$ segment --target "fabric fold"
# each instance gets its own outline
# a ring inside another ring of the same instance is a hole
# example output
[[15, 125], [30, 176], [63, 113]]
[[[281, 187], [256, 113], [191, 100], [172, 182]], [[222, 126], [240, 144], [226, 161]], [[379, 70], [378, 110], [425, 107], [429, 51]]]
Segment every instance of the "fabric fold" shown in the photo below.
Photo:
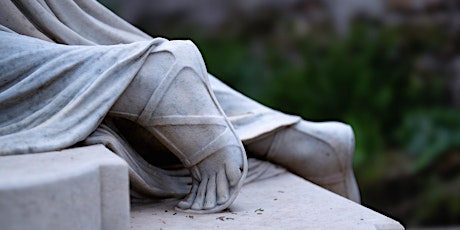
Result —
[[[153, 38], [120, 18], [94, 0], [0, 0], [0, 155], [25, 154], [57, 150], [80, 145], [103, 144], [125, 160], [130, 165], [131, 196], [138, 198], [155, 198], [178, 197], [185, 195], [189, 191], [191, 179], [186, 169], [165, 169], [153, 165], [157, 149], [153, 148], [145, 151], [152, 156], [147, 159], [139, 154], [137, 144], [129, 140], [110, 121], [108, 111], [131, 82], [152, 50], [167, 39]], [[234, 127], [238, 137], [246, 143], [282, 127], [294, 124], [299, 121], [300, 117], [287, 115], [264, 106], [248, 98], [225, 85], [213, 76], [209, 75], [210, 82], [217, 99]], [[251, 159], [249, 163], [249, 172], [246, 182], [266, 178], [283, 172], [283, 170], [269, 163]]]

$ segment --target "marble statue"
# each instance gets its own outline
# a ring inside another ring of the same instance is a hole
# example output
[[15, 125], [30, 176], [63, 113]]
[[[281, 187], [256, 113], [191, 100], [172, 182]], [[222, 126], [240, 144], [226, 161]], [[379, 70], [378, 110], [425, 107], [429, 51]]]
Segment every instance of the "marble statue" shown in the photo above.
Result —
[[244, 182], [264, 177], [264, 167], [273, 167], [261, 161], [271, 162], [332, 191], [357, 202], [360, 198], [352, 167], [354, 140], [352, 129], [347, 125], [337, 122], [314, 123], [270, 109], [233, 90], [208, 73], [198, 48], [191, 41], [171, 41], [161, 38], [153, 38], [126, 22], [93, 0], [0, 0], [0, 155], [36, 153], [84, 145], [103, 144], [126, 161], [130, 167], [131, 195], [133, 199], [184, 197], [177, 205], [178, 210], [196, 213], [207, 213], [220, 211], [230, 206]]

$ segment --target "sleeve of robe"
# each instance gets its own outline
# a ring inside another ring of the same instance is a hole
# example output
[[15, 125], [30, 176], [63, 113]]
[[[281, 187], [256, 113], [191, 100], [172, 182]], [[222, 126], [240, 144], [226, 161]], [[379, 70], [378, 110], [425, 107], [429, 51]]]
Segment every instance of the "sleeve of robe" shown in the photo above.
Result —
[[163, 39], [157, 39], [126, 44], [106, 46], [69, 46], [52, 43], [9, 32], [0, 31], [0, 111], [0, 150], [2, 155], [48, 151], [64, 148], [83, 140], [96, 129], [110, 108], [128, 85], [144, 62], [149, 50]]

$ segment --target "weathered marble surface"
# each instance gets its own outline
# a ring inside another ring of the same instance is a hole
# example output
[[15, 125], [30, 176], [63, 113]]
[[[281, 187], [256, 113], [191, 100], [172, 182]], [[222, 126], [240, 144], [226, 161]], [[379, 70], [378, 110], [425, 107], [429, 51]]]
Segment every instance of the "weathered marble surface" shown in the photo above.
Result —
[[175, 204], [176, 200], [165, 200], [158, 203], [133, 204], [131, 212], [131, 229], [140, 230], [152, 229], [153, 225], [157, 229], [319, 229], [392, 230], [405, 229], [400, 223], [385, 216], [326, 190], [288, 172], [281, 175], [265, 180], [255, 182], [244, 186], [240, 192], [240, 194], [228, 211], [218, 213], [202, 215], [182, 213], [174, 211], [171, 207]]
[[[260, 135], [299, 121], [299, 117], [286, 115], [263, 106], [234, 91], [208, 74], [199, 50], [190, 42], [153, 38], [127, 23], [94, 0], [57, 0], [51, 1], [5, 0], [0, 2], [0, 156], [44, 152], [73, 147], [77, 143], [86, 145], [103, 144], [127, 161], [130, 167], [131, 185], [137, 196], [147, 198], [183, 197], [189, 195], [178, 207], [186, 211], [190, 209], [199, 212], [214, 212], [225, 208], [233, 201], [244, 182], [247, 170], [247, 159], [241, 141], [255, 138]], [[157, 157], [162, 148], [180, 160], [170, 167], [154, 167], [167, 164]], [[114, 120], [129, 120], [132, 124], [125, 133]], [[187, 168], [179, 173], [169, 168], [176, 169], [178, 164]], [[151, 161], [146, 161], [138, 151], [142, 151]], [[154, 145], [159, 141], [163, 146]], [[126, 140], [133, 136], [146, 138], [133, 138]]]
[[[189, 41], [170, 41], [160, 38], [153, 38], [127, 23], [94, 0], [3, 0], [0, 4], [0, 156], [35, 153], [70, 148], [79, 145], [103, 144], [126, 161], [130, 169], [131, 196], [138, 198], [160, 198], [185, 197], [178, 205], [178, 209], [187, 212], [207, 213], [220, 211], [226, 208], [235, 200], [249, 170], [245, 148], [254, 157], [277, 164], [302, 177], [359, 203], [360, 199], [352, 168], [354, 148], [354, 135], [350, 126], [336, 122], [310, 122], [270, 109], [238, 93], [208, 74], [204, 61], [197, 47]], [[265, 176], [256, 168], [254, 175]], [[166, 149], [164, 158], [159, 155]]]
[[0, 217], [1, 229], [129, 229], [131, 224], [131, 229], [239, 229], [243, 228], [252, 229], [404, 229], [398, 222], [326, 190], [290, 173], [285, 173], [278, 176], [248, 184], [243, 187], [238, 197], [228, 210], [220, 213], [202, 215], [178, 212], [173, 209], [178, 200], [174, 199], [165, 200], [154, 203], [134, 203], [131, 208], [131, 220], [129, 220], [129, 201], [127, 167], [125, 163], [101, 145], [40, 154], [32, 154], [0, 157]]
[[103, 146], [93, 146], [40, 154], [32, 154], [0, 157], [0, 229], [7, 230], [32, 229], [39, 230], [64, 229], [68, 230], [75, 229], [83, 229], [88, 230], [92, 229], [123, 230], [129, 229], [129, 196], [128, 167], [126, 163]]

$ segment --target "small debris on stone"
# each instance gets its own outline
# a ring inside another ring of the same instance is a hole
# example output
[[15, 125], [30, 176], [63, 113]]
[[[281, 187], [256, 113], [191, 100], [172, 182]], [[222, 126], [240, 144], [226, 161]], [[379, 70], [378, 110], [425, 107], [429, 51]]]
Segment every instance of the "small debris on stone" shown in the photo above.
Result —
[[260, 208], [258, 209], [257, 209], [253, 212], [256, 212], [257, 215], [259, 215], [263, 214], [264, 209]]
[[220, 216], [215, 219], [223, 221], [228, 220], [234, 220], [234, 218], [230, 217]]
[[194, 219], [194, 216], [190, 215], [185, 216], [189, 218], [191, 219]]

